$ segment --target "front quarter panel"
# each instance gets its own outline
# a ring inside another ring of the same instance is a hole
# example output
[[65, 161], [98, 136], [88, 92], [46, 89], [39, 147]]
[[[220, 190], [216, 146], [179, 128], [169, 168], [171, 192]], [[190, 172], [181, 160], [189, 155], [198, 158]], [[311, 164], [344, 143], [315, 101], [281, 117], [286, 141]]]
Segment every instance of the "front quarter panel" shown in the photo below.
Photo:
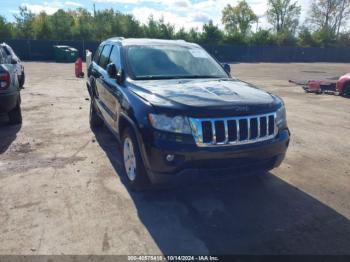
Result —
[[119, 96], [120, 102], [120, 112], [128, 116], [136, 125], [138, 129], [142, 129], [149, 128], [148, 114], [152, 112], [153, 112], [153, 108], [151, 104], [141, 98], [131, 91], [128, 86], [127, 82], [125, 86], [122, 91], [121, 89], [122, 94], [123, 95]]

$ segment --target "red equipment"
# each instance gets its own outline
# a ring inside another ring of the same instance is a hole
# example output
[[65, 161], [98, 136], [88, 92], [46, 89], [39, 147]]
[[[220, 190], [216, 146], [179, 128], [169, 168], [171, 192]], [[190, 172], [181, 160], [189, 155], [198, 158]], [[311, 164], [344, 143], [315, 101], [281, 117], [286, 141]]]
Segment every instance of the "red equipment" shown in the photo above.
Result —
[[321, 93], [321, 81], [313, 80], [309, 80], [311, 81], [308, 81], [307, 87], [303, 88], [306, 89], [304, 90], [308, 92]]
[[310, 80], [304, 88], [305, 91], [311, 93], [315, 93], [319, 94], [324, 93], [336, 94], [336, 84], [331, 82], [315, 80]]
[[83, 62], [81, 58], [78, 58], [75, 63], [75, 76], [79, 78], [80, 78], [84, 77], [83, 66]]
[[341, 95], [345, 97], [350, 97], [350, 73], [347, 74], [339, 78], [340, 79], [336, 82], [331, 82], [316, 80], [312, 80], [308, 81], [306, 86], [303, 86], [304, 90], [307, 92], [320, 94], [325, 93], [337, 95]]
[[339, 78], [338, 81], [334, 81], [316, 80], [303, 81], [289, 80], [290, 83], [294, 83], [294, 84], [302, 86], [305, 91], [309, 93], [324, 94], [322, 93], [337, 95], [341, 95], [341, 96], [350, 98], [350, 73], [347, 73]]

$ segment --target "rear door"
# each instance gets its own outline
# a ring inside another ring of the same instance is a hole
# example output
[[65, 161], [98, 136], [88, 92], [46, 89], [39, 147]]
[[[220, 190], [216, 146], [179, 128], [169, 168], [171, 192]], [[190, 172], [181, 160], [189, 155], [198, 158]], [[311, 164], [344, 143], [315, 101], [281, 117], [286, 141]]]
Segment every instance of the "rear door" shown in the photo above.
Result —
[[98, 64], [95, 68], [96, 70], [95, 74], [96, 84], [96, 88], [97, 104], [105, 120], [112, 129], [114, 126], [115, 119], [113, 111], [111, 108], [109, 93], [108, 89], [109, 89], [107, 82], [109, 77], [106, 70], [109, 60], [110, 54], [112, 49], [112, 45], [106, 44], [103, 49], [99, 58]]
[[[115, 78], [111, 78], [108, 74], [106, 71], [106, 76], [104, 79], [104, 85], [105, 89], [104, 98], [104, 102], [108, 108], [112, 118], [113, 118], [113, 129], [117, 132], [118, 128], [117, 127], [117, 121], [120, 110], [120, 103], [122, 95], [121, 89], [122, 91], [122, 89], [118, 84]], [[109, 59], [107, 64], [111, 64], [111, 63], [115, 64], [117, 69], [121, 69], [120, 52], [120, 47], [116, 45], [113, 45], [112, 48]]]

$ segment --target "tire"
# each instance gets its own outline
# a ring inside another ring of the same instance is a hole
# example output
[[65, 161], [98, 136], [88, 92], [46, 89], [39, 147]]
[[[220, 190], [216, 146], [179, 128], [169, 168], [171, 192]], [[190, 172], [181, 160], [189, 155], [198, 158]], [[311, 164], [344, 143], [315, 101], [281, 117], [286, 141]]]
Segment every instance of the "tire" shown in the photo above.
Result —
[[22, 119], [21, 108], [20, 104], [21, 104], [20, 96], [19, 98], [16, 107], [9, 112], [8, 115], [10, 123], [10, 125], [17, 125], [22, 124]]
[[23, 72], [21, 76], [20, 76], [18, 80], [19, 80], [19, 85], [21, 89], [24, 85], [25, 83], [25, 73]]
[[129, 127], [123, 131], [121, 142], [122, 142], [121, 146], [123, 165], [128, 186], [133, 190], [140, 191], [149, 188], [150, 183], [140, 152], [136, 137], [134, 131]]
[[93, 129], [99, 127], [101, 127], [103, 125], [103, 121], [99, 115], [96, 109], [96, 108], [93, 96], [92, 98], [91, 96], [90, 110], [90, 114], [89, 117], [90, 127]]
[[350, 83], [346, 83], [348, 84], [344, 84], [346, 85], [344, 86], [342, 95], [345, 97], [350, 98]]

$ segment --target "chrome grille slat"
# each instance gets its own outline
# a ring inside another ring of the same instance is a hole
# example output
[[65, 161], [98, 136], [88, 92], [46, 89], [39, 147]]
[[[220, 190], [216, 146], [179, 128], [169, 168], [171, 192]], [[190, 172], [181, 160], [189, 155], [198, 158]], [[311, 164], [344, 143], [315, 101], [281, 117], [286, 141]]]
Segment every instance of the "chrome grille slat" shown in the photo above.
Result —
[[240, 123], [239, 119], [236, 119], [236, 124], [237, 136], [237, 140], [235, 141], [239, 142], [240, 140]]
[[[276, 113], [270, 113], [268, 114], [264, 114], [252, 116], [219, 118], [208, 118], [204, 119], [198, 118], [189, 118], [192, 130], [192, 134], [198, 147], [222, 146], [239, 145], [259, 142], [268, 140], [274, 138], [278, 132], [278, 129], [276, 123]], [[208, 133], [204, 134], [208, 129], [204, 130], [202, 125], [205, 121], [212, 126], [210, 126], [212, 134]], [[270, 117], [274, 119], [274, 123], [273, 134], [270, 134]], [[266, 132], [262, 132], [262, 118], [266, 120]], [[209, 134], [210, 141], [204, 142], [203, 136], [208, 137]], [[236, 129], [236, 139], [232, 138], [234, 128]], [[217, 133], [216, 127], [220, 125], [220, 132]], [[241, 139], [241, 131], [244, 136], [242, 141]], [[240, 121], [242, 121], [243, 127], [240, 126]], [[234, 127], [232, 121], [236, 123]], [[231, 141], [230, 138], [229, 132], [231, 135]], [[252, 129], [254, 129], [253, 134], [252, 133]], [[231, 124], [228, 124], [229, 120]], [[219, 138], [216, 136], [219, 135]]]
[[216, 144], [216, 132], [215, 123], [216, 121], [215, 120], [211, 120], [212, 133], [213, 139], [212, 143], [215, 144]]
[[228, 125], [228, 120], [224, 120], [224, 124], [225, 134], [225, 140], [224, 144], [227, 144], [229, 141]]
[[247, 130], [248, 128], [247, 132], [248, 130], [247, 140], [250, 140], [251, 138], [251, 129], [250, 124], [251, 126], [250, 120], [251, 122], [251, 118], [247, 118]]

